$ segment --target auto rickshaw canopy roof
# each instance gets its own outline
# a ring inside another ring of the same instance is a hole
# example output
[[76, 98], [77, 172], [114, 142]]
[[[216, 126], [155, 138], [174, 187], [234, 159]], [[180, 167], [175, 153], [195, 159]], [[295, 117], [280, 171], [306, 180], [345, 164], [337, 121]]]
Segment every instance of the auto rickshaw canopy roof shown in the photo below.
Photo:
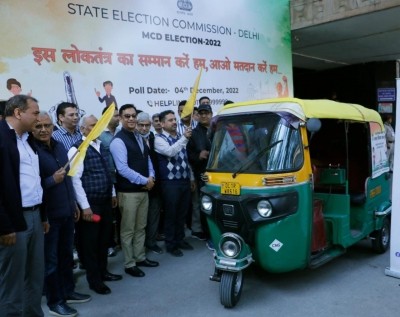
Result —
[[226, 105], [219, 111], [218, 115], [257, 112], [264, 112], [268, 111], [275, 112], [289, 112], [305, 122], [308, 118], [330, 119], [339, 119], [366, 122], [375, 122], [380, 124], [382, 129], [383, 129], [382, 119], [377, 111], [355, 104], [345, 103], [322, 99], [318, 100], [306, 100], [294, 98], [278, 98], [274, 99], [257, 100], [235, 103]]

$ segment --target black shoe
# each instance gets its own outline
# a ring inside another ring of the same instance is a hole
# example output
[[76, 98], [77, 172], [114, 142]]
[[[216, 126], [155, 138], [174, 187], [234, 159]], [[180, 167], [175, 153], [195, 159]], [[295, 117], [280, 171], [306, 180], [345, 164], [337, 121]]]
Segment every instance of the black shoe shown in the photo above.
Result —
[[182, 241], [177, 244], [178, 248], [185, 250], [192, 250], [194, 249], [193, 246], [192, 246], [188, 243], [186, 241]]
[[106, 271], [102, 276], [102, 280], [105, 281], [117, 281], [122, 279], [122, 275], [110, 273], [111, 272]]
[[65, 300], [67, 301], [65, 302], [69, 304], [74, 303], [82, 303], [87, 302], [91, 300], [91, 296], [87, 294], [83, 294], [75, 292], [73, 292], [67, 296]]
[[144, 277], [145, 275], [145, 273], [140, 269], [136, 266], [132, 266], [134, 267], [126, 268], [125, 269], [125, 273], [126, 273], [134, 277]]
[[74, 317], [78, 314], [77, 310], [71, 307], [66, 304], [57, 304], [59, 305], [49, 307], [49, 312], [51, 315], [58, 316], [67, 316]]
[[97, 284], [91, 285], [89, 286], [90, 288], [91, 289], [97, 293], [103, 295], [109, 294], [111, 293], [111, 289], [103, 283], [99, 283]]
[[167, 252], [176, 257], [182, 257], [183, 255], [182, 251], [178, 248], [172, 248], [174, 249], [167, 250]]
[[162, 254], [163, 252], [163, 251], [159, 246], [155, 244], [156, 245], [150, 246], [148, 246], [147, 249], [152, 251], [157, 254]]
[[192, 237], [202, 241], [205, 241], [206, 239], [205, 234], [202, 232], [194, 232], [192, 231], [191, 235]]
[[146, 259], [142, 261], [136, 263], [137, 266], [151, 267], [155, 267], [159, 266], [159, 262], [150, 260], [148, 259]]

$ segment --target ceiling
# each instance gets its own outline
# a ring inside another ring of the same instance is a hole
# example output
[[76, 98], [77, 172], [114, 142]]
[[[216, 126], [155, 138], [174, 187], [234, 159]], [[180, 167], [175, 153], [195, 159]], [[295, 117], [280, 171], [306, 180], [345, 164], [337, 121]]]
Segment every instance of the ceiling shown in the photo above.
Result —
[[294, 30], [292, 30], [292, 43], [293, 67], [314, 70], [323, 70], [340, 67], [348, 65], [364, 63], [376, 61], [387, 61], [400, 60], [400, 6], [392, 8], [334, 21]]

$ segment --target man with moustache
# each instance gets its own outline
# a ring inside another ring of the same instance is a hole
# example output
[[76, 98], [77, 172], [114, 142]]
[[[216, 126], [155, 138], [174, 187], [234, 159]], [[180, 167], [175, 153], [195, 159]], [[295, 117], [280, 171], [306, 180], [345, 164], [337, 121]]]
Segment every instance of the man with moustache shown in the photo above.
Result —
[[152, 115], [152, 126], [154, 130], [155, 134], [159, 134], [162, 133], [162, 128], [161, 123], [159, 117], [159, 113], [157, 113]]
[[124, 264], [125, 272], [134, 277], [144, 277], [145, 273], [138, 266], [153, 267], [157, 267], [160, 263], [146, 259], [145, 250], [145, 240], [148, 209], [148, 191], [153, 189], [155, 179], [155, 175], [152, 163], [149, 154], [149, 149], [147, 145], [136, 129], [136, 120], [137, 112], [135, 106], [131, 104], [125, 104], [120, 108], [119, 112], [122, 128], [117, 134], [110, 145], [110, 150], [116, 166], [117, 172], [117, 181], [116, 186], [118, 193], [118, 200], [121, 213], [121, 244], [125, 259]]
[[37, 121], [39, 113], [39, 107], [36, 99], [25, 95], [16, 95], [8, 100], [5, 109], [5, 120], [0, 121], [0, 275], [0, 317], [19, 316], [43, 316], [41, 301], [44, 277], [44, 235], [48, 230], [48, 225], [42, 204], [43, 189], [42, 190], [37, 149], [32, 136], [29, 132]]
[[190, 169], [186, 150], [186, 146], [191, 135], [192, 131], [190, 127], [186, 129], [182, 136], [177, 131], [177, 124], [175, 115], [173, 111], [168, 110], [160, 113], [160, 119], [163, 130], [163, 134], [157, 134], [155, 140], [155, 149], [158, 154], [159, 167], [162, 197], [164, 205], [165, 216], [164, 223], [164, 230], [167, 252], [176, 257], [184, 256], [181, 249], [192, 250], [192, 246], [184, 240], [185, 235], [184, 228], [186, 214], [190, 206], [191, 188], [195, 181], [191, 184], [192, 174]]
[[72, 303], [81, 303], [89, 301], [91, 298], [89, 295], [81, 294], [74, 291], [75, 287], [72, 264], [73, 262], [73, 250], [74, 220], [78, 221], [80, 212], [76, 203], [74, 191], [70, 177], [65, 175], [67, 171], [64, 168], [68, 160], [67, 152], [62, 144], [52, 138], [53, 126], [51, 119], [47, 112], [41, 112], [38, 117], [38, 122], [34, 126], [32, 133], [36, 140], [38, 147], [39, 162], [42, 179], [42, 184], [46, 194], [45, 209], [51, 229], [45, 237], [45, 291], [50, 314], [58, 316], [76, 316], [78, 312], [67, 304]]
[[[91, 141], [86, 153], [83, 163], [78, 166], [76, 173], [72, 178], [73, 185], [77, 202], [82, 211], [81, 218], [79, 222], [79, 230], [81, 242], [81, 258], [86, 269], [86, 277], [90, 288], [99, 294], [105, 295], [111, 293], [110, 288], [103, 281], [116, 281], [122, 279], [122, 275], [112, 274], [107, 269], [107, 252], [110, 233], [112, 225], [112, 208], [116, 206], [116, 199], [111, 178], [111, 174], [108, 163], [107, 155], [100, 141], [96, 139]], [[98, 120], [95, 116], [91, 115], [82, 118], [80, 127], [82, 134], [82, 139], [70, 148], [67, 157], [72, 158], [83, 141], [89, 134], [95, 126]], [[93, 218], [94, 213], [100, 217], [100, 221], [94, 223]]]

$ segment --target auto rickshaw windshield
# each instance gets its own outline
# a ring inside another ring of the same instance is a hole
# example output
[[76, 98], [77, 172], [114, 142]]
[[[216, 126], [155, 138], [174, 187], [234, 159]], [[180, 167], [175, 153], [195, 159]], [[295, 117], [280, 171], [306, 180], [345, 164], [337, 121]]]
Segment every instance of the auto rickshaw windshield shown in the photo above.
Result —
[[300, 169], [303, 163], [303, 150], [301, 144], [301, 139], [299, 129], [299, 120], [291, 114], [285, 113], [258, 113], [222, 116], [218, 118], [213, 135], [213, 140], [212, 147], [207, 169], [211, 171], [230, 172], [235, 174], [239, 172], [244, 173], [286, 172]]

